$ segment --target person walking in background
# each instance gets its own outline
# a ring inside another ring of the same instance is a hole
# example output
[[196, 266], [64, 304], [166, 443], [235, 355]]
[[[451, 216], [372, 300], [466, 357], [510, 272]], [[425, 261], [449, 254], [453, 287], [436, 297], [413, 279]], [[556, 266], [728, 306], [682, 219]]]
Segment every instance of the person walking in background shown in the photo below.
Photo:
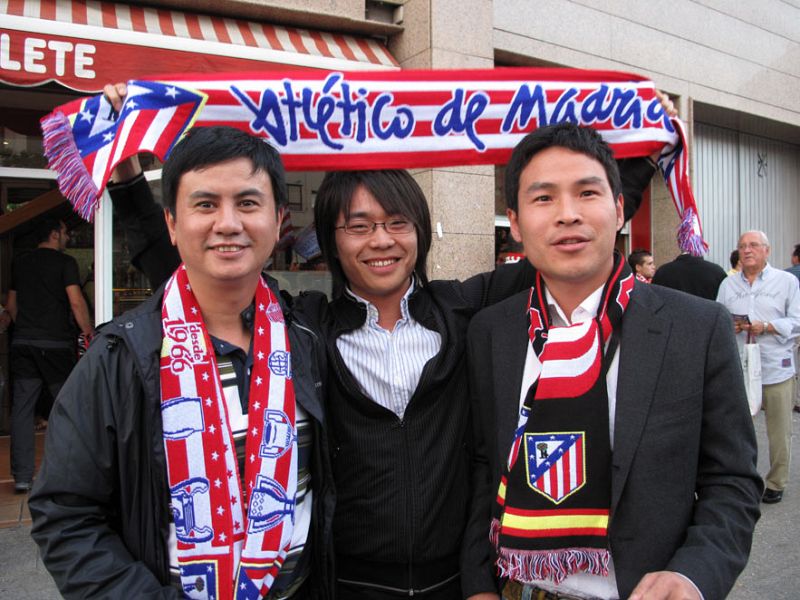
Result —
[[[790, 258], [792, 266], [786, 269], [786, 271], [796, 276], [800, 286], [800, 244], [796, 244]], [[795, 394], [793, 411], [800, 413], [800, 381], [798, 381], [798, 375], [796, 372], [795, 377]], [[795, 341], [796, 361], [800, 359], [800, 336]]]
[[733, 275], [741, 271], [741, 265], [739, 253], [738, 249], [734, 249], [729, 256], [729, 260], [731, 267], [727, 272], [728, 275]]
[[724, 270], [718, 265], [687, 253], [682, 253], [672, 261], [660, 266], [653, 277], [652, 283], [685, 292], [706, 299], [715, 300], [720, 284], [727, 276]]
[[762, 389], [762, 403], [765, 411], [769, 453], [769, 471], [765, 479], [766, 487], [761, 501], [768, 503], [780, 502], [789, 477], [792, 431], [792, 410], [794, 395], [795, 356], [794, 341], [800, 333], [800, 287], [795, 277], [768, 264], [771, 243], [762, 231], [747, 231], [740, 236], [738, 247], [742, 264], [742, 273], [726, 278], [720, 287], [717, 299], [734, 315], [734, 326], [739, 346], [743, 345], [748, 337], [755, 338], [759, 346], [761, 357]]
[[651, 253], [648, 250], [640, 249], [632, 251], [628, 258], [628, 263], [634, 273], [637, 280], [643, 283], [651, 283], [653, 277], [656, 271], [654, 260]]
[[790, 258], [791, 266], [785, 269], [785, 270], [793, 275], [798, 278], [798, 283], [800, 286], [800, 244], [796, 244]]
[[8, 296], [7, 309], [15, 324], [10, 351], [10, 369], [13, 379], [11, 421], [11, 469], [17, 492], [27, 492], [31, 487], [34, 474], [35, 448], [34, 428], [36, 404], [44, 385], [54, 399], [69, 375], [77, 359], [76, 345], [78, 332], [91, 337], [93, 330], [86, 302], [81, 292], [78, 265], [74, 258], [64, 253], [69, 239], [66, 225], [57, 219], [45, 218], [38, 225], [35, 232], [38, 247], [17, 257], [12, 266], [12, 281]]

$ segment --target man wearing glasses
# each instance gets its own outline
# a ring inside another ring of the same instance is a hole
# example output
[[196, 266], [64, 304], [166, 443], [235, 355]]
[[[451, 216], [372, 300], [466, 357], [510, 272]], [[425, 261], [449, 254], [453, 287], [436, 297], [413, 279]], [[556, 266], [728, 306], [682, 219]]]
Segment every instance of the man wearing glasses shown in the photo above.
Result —
[[794, 354], [794, 340], [800, 333], [800, 293], [796, 278], [789, 273], [772, 267], [767, 262], [770, 252], [770, 245], [766, 235], [760, 231], [748, 231], [741, 235], [738, 245], [742, 271], [723, 280], [717, 298], [734, 316], [734, 326], [739, 345], [744, 344], [749, 333], [759, 345], [762, 368], [762, 402], [765, 412], [769, 449], [770, 469], [765, 479], [766, 487], [761, 500], [765, 503], [777, 503], [781, 501], [784, 488], [788, 482], [791, 447], [793, 390], [795, 369]]
[[465, 282], [427, 281], [426, 266], [432, 230], [427, 202], [418, 184], [407, 171], [359, 171], [327, 174], [318, 190], [315, 208], [318, 241], [333, 278], [333, 301], [320, 298], [315, 309], [308, 294], [298, 300], [322, 334], [328, 357], [327, 414], [333, 449], [331, 459], [337, 495], [333, 529], [338, 598], [380, 600], [411, 595], [432, 600], [456, 600], [491, 589], [490, 573], [461, 569], [461, 540], [467, 517], [471, 486], [468, 400], [464, 348], [469, 317], [482, 306], [486, 294], [507, 295], [521, 284], [513, 283], [505, 292], [489, 284], [491, 276], [479, 276]]

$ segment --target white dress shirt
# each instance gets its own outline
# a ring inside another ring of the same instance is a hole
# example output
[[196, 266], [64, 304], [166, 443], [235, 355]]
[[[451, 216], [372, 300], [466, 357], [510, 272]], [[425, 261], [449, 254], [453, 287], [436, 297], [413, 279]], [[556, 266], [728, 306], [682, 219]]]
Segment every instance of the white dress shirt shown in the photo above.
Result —
[[413, 282], [401, 301], [401, 318], [390, 332], [378, 325], [378, 310], [374, 305], [354, 294], [348, 288], [347, 292], [367, 307], [367, 318], [363, 326], [338, 338], [336, 344], [345, 364], [359, 384], [363, 393], [378, 404], [393, 412], [402, 420], [409, 402], [418, 385], [425, 364], [438, 353], [441, 347], [441, 335], [423, 326], [412, 317], [408, 309], [408, 300], [415, 286]]
[[[784, 382], [793, 377], [795, 373], [794, 354], [794, 340], [800, 333], [800, 291], [796, 276], [774, 268], [767, 264], [763, 270], [757, 275], [751, 285], [743, 273], [738, 273], [725, 279], [720, 286], [716, 300], [723, 304], [732, 314], [747, 315], [751, 322], [759, 321], [773, 325], [776, 334], [765, 333], [755, 338], [761, 355], [762, 383], [767, 385]], [[747, 336], [746, 332], [740, 332], [736, 337], [741, 351]]]

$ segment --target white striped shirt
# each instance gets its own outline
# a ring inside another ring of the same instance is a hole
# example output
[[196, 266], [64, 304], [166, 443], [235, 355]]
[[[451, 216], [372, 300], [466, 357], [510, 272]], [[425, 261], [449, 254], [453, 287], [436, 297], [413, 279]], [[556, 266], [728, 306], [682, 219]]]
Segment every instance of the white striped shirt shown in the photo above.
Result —
[[344, 362], [360, 386], [363, 393], [378, 404], [393, 412], [401, 419], [417, 386], [425, 364], [438, 353], [441, 347], [441, 336], [438, 332], [425, 328], [412, 317], [408, 310], [408, 300], [415, 286], [413, 282], [401, 301], [401, 317], [390, 332], [378, 325], [379, 312], [374, 305], [354, 294], [348, 288], [347, 292], [367, 307], [367, 319], [362, 327], [339, 337], [336, 343]]

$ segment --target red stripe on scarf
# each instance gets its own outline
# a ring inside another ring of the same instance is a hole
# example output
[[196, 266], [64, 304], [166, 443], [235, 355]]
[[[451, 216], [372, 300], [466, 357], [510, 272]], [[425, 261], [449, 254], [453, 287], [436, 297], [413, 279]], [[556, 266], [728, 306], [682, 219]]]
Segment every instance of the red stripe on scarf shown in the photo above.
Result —
[[[313, 71], [171, 75], [169, 79], [131, 81], [128, 88], [167, 85], [180, 91], [180, 101], [155, 89], [135, 111], [124, 111], [115, 124], [97, 123], [110, 109], [107, 103], [95, 111], [85, 111], [81, 119], [93, 119], [90, 134], [82, 133], [73, 104], [61, 106], [43, 120], [45, 153], [51, 167], [58, 172], [61, 191], [91, 220], [100, 195], [117, 163], [144, 150], [153, 151], [162, 161], [188, 126], [208, 126], [229, 118], [229, 124], [270, 140], [280, 151], [288, 170], [404, 169], [504, 163], [522, 135], [543, 125], [572, 120], [597, 129], [608, 139], [617, 157], [647, 156], [662, 148], [665, 156], [676, 149], [668, 185], [680, 217], [685, 219], [687, 210], [698, 213], [688, 180], [688, 163], [680, 126], [670, 121], [655, 96], [655, 84], [639, 76], [626, 73], [562, 69], [498, 68], [481, 70], [399, 71], [329, 73]], [[192, 116], [181, 120], [177, 129], [164, 127], [166, 142], [153, 149], [137, 146], [135, 137], [123, 142], [120, 153], [109, 160], [99, 159], [96, 170], [94, 154], [103, 154], [99, 136], [118, 136], [124, 121], [140, 110], [169, 111], [191, 95], [204, 97], [202, 102], [190, 101]], [[263, 124], [306, 123], [327, 113], [330, 118], [318, 132], [313, 127], [287, 132]], [[699, 221], [681, 241], [694, 249], [704, 244]], [[187, 27], [194, 38], [199, 27], [194, 16], [186, 15]], [[75, 145], [58, 145], [63, 134], [75, 137]], [[339, 126], [351, 122], [364, 135], [357, 135]], [[66, 184], [78, 171], [80, 184]], [[346, 110], [341, 98], [348, 93], [351, 103]], [[292, 102], [285, 97], [285, 84], [291, 87]], [[234, 88], [251, 100], [241, 103]], [[58, 114], [72, 119], [69, 126]], [[345, 44], [342, 49], [346, 55], [351, 51]], [[221, 115], [218, 108], [230, 109]]]

